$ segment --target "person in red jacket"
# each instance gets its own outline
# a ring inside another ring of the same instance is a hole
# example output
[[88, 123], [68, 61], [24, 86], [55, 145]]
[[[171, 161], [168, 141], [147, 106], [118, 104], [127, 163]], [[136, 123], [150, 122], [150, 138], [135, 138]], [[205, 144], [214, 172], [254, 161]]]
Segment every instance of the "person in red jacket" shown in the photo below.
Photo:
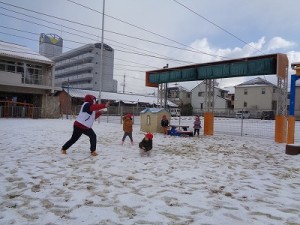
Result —
[[79, 114], [76, 119], [73, 125], [73, 132], [71, 137], [62, 147], [62, 151], [61, 149], [62, 154], [67, 154], [67, 149], [69, 149], [81, 136], [83, 134], [87, 135], [90, 139], [90, 147], [91, 155], [93, 156], [97, 156], [96, 147], [97, 137], [95, 133], [92, 128], [93, 122], [101, 115], [101, 111], [100, 110], [108, 107], [110, 102], [109, 101], [105, 104], [96, 104], [96, 99], [97, 98], [92, 95], [86, 95], [84, 99], [84, 103], [81, 107]]

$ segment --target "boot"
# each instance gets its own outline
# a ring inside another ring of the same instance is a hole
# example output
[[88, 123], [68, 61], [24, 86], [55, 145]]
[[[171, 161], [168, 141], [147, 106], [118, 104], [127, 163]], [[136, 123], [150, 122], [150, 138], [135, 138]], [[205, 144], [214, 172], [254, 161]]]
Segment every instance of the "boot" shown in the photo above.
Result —
[[99, 154], [95, 151], [93, 151], [92, 153], [91, 151], [91, 156], [97, 156]]
[[63, 154], [67, 154], [67, 150], [63, 150], [62, 148], [61, 153]]

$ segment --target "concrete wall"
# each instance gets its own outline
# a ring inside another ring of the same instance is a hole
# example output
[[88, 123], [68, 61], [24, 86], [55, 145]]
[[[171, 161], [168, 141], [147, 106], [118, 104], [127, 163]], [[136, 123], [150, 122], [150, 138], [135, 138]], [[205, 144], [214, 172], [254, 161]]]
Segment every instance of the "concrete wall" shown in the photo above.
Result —
[[22, 74], [18, 73], [14, 73], [2, 71], [0, 71], [0, 84], [4, 84], [21, 85], [22, 83]]
[[42, 107], [43, 109], [42, 114], [42, 118], [59, 118], [60, 116], [60, 105], [59, 98], [60, 97], [56, 96], [43, 95], [42, 98]]

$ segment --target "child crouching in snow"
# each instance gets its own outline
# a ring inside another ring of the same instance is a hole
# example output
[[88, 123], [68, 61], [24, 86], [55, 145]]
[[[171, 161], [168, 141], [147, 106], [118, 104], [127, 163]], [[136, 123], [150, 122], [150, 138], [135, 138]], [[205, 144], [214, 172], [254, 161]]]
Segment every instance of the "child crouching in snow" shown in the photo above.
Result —
[[146, 154], [148, 156], [150, 156], [150, 153], [152, 149], [152, 143], [153, 135], [151, 133], [147, 133], [143, 139], [139, 144], [140, 151], [140, 155], [143, 156]]

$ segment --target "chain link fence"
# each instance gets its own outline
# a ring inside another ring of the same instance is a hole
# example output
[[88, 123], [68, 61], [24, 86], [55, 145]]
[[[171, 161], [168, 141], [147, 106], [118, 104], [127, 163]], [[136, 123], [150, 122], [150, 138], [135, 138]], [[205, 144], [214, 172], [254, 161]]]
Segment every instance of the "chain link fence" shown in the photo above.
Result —
[[[241, 136], [246, 136], [258, 138], [275, 139], [275, 120], [264, 120], [260, 119], [260, 115], [257, 111], [254, 115], [252, 110], [251, 115], [250, 119], [236, 118], [234, 111], [228, 111], [224, 112], [216, 111], [214, 116], [214, 134], [219, 135], [225, 134]], [[122, 124], [122, 116], [129, 113], [133, 115], [133, 120], [135, 125], [140, 125], [140, 113], [144, 108], [133, 106], [110, 106], [106, 112], [104, 112], [100, 118], [100, 122], [109, 123]], [[42, 118], [43, 113], [43, 109], [40, 107], [16, 106], [8, 106], [0, 105], [0, 117], [13, 118]], [[183, 116], [179, 117], [171, 117], [170, 125], [184, 125], [189, 126], [189, 130], [193, 130], [194, 116]], [[81, 105], [76, 107], [74, 107], [72, 115], [62, 115], [61, 119], [68, 119], [75, 120], [76, 116], [79, 113]], [[300, 121], [296, 121], [295, 126], [295, 142], [300, 142]], [[200, 116], [202, 124], [201, 134], [203, 134], [204, 121], [203, 112], [197, 112]]]

